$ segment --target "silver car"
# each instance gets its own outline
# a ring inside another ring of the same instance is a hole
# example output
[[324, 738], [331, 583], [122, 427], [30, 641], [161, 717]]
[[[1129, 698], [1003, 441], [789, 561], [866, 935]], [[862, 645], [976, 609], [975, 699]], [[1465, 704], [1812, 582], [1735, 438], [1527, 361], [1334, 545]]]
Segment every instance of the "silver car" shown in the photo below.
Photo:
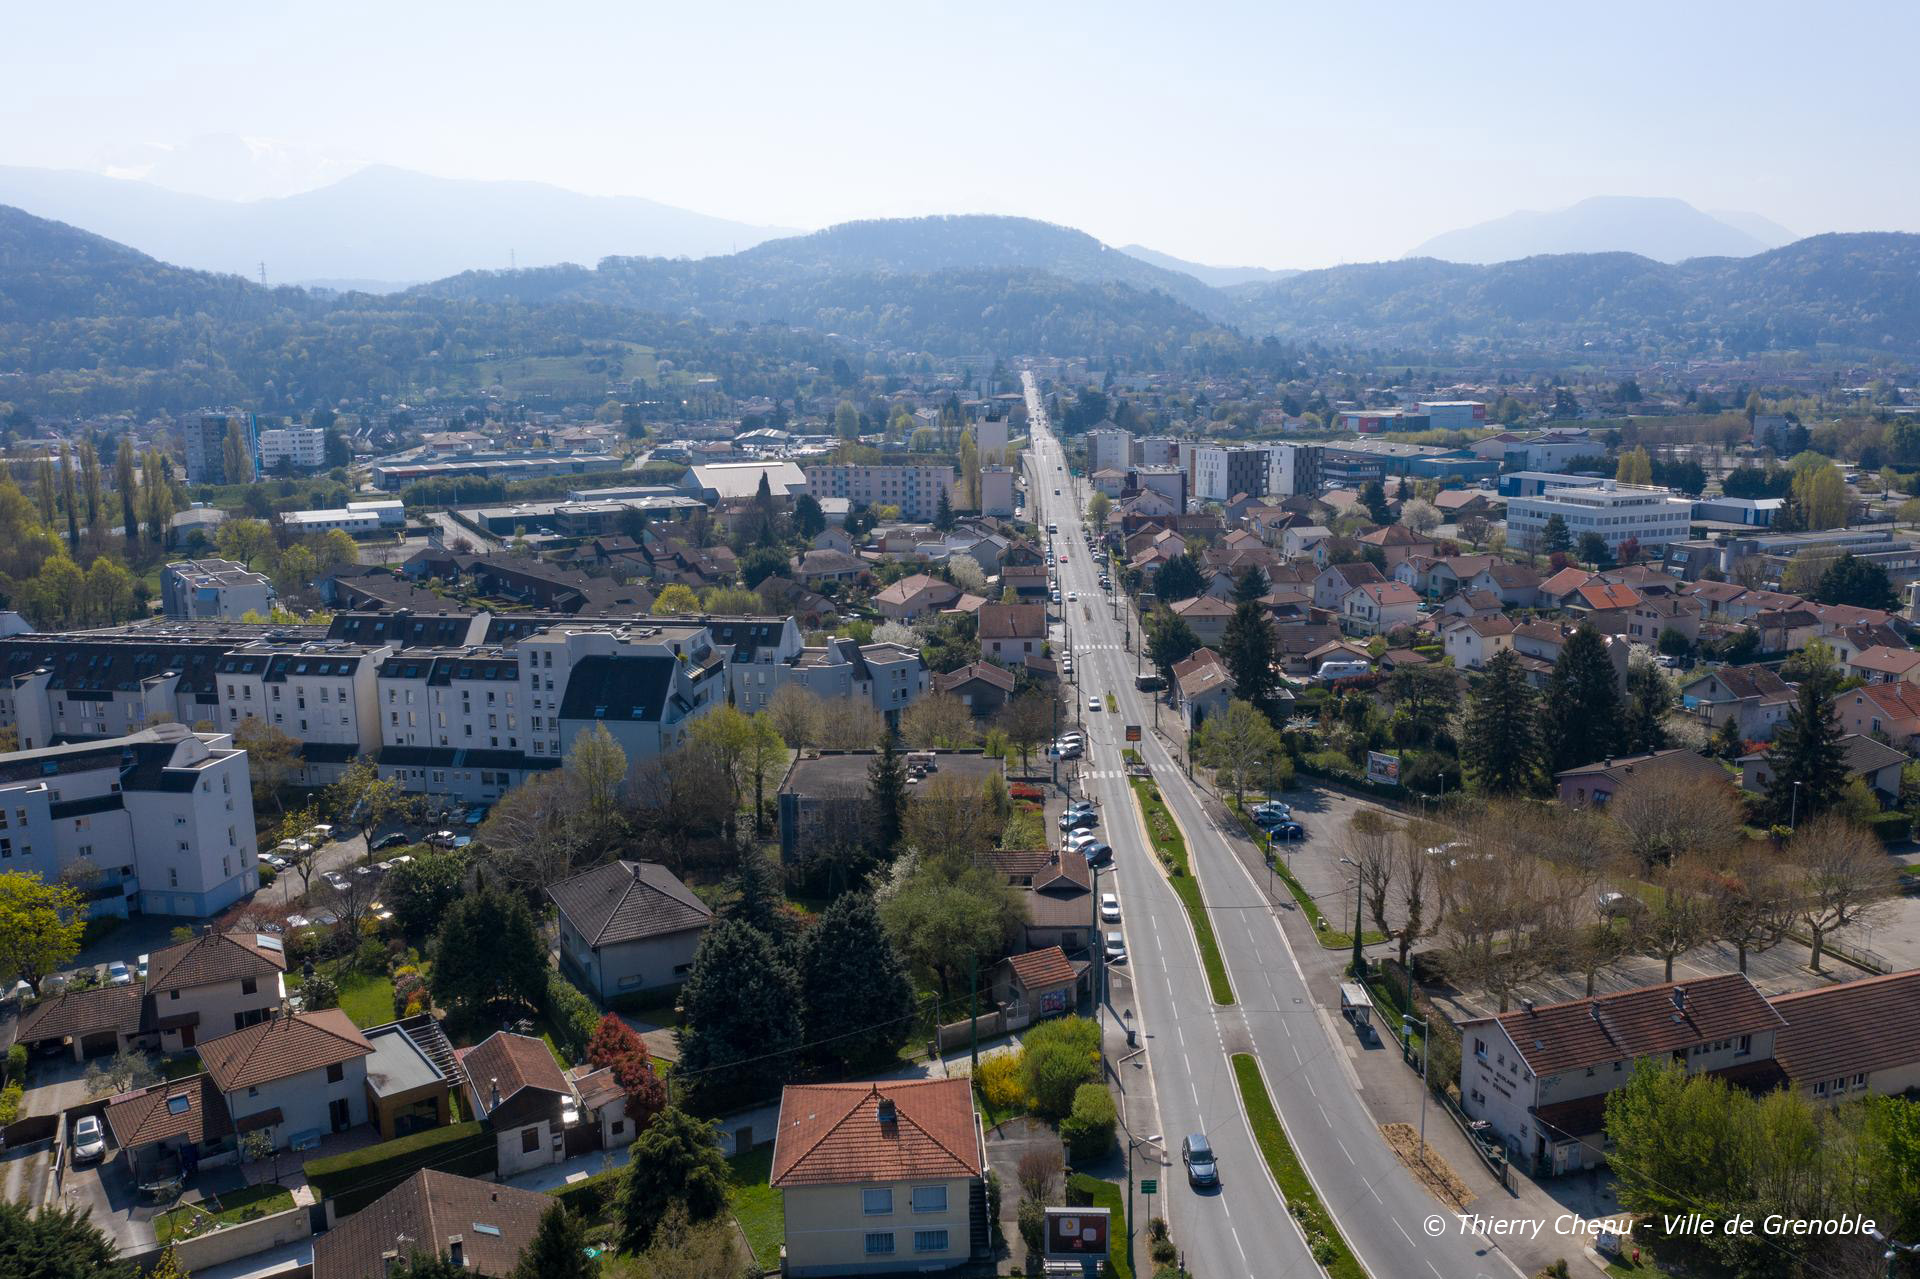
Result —
[[88, 1115], [76, 1121], [72, 1134], [72, 1146], [75, 1163], [84, 1163], [98, 1161], [104, 1156], [106, 1146], [104, 1130], [99, 1117]]

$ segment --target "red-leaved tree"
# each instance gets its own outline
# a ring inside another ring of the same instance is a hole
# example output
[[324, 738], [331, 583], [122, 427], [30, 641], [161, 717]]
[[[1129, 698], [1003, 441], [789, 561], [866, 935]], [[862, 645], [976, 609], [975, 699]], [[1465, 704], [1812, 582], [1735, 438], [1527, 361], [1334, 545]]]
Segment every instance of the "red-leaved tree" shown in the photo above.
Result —
[[603, 1018], [587, 1044], [587, 1059], [595, 1068], [608, 1068], [625, 1093], [627, 1117], [633, 1121], [636, 1131], [644, 1131], [666, 1104], [666, 1091], [663, 1081], [655, 1069], [648, 1049], [641, 1037], [616, 1014], [609, 1012]]

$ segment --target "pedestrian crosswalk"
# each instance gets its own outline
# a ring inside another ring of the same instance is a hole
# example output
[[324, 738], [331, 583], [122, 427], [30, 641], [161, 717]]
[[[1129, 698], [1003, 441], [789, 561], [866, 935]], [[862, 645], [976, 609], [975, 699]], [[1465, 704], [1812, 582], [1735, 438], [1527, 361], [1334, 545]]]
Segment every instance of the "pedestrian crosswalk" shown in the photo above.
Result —
[[1117, 643], [1102, 643], [1100, 644], [1076, 644], [1073, 650], [1076, 655], [1081, 653], [1101, 651], [1123, 651], [1124, 645]]

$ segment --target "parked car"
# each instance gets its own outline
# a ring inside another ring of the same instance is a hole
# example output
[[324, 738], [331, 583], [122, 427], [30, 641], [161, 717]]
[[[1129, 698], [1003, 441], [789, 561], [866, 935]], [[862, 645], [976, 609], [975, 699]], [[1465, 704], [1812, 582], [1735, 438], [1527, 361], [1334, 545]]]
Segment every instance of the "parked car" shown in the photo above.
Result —
[[1090, 868], [1100, 868], [1112, 863], [1113, 857], [1113, 850], [1110, 845], [1102, 842], [1097, 842], [1086, 845], [1083, 851]]
[[1092, 831], [1080, 830], [1068, 835], [1063, 846], [1070, 851], [1082, 852], [1102, 842]]
[[336, 871], [326, 872], [325, 881], [337, 891], [347, 891], [351, 885], [346, 876]]
[[72, 1132], [72, 1147], [75, 1164], [100, 1160], [104, 1155], [106, 1146], [104, 1129], [98, 1116], [88, 1115], [76, 1120]]
[[1101, 918], [1107, 922], [1118, 922], [1120, 918], [1120, 907], [1117, 895], [1110, 893], [1106, 893], [1101, 896], [1100, 910]]
[[1062, 830], [1070, 831], [1090, 829], [1100, 823], [1098, 814], [1090, 810], [1065, 813], [1060, 819], [1059, 825]]
[[1304, 828], [1300, 823], [1290, 820], [1280, 820], [1268, 824], [1263, 822], [1262, 827], [1273, 841], [1288, 842], [1303, 839], [1305, 834]]
[[373, 844], [373, 850], [378, 851], [390, 848], [405, 846], [411, 842], [409, 837], [403, 832], [396, 831], [380, 836]]
[[116, 960], [110, 962], [107, 967], [108, 984], [115, 986], [131, 985], [134, 980], [133, 974], [127, 963], [123, 961]]
[[1196, 1187], [1210, 1187], [1218, 1184], [1218, 1171], [1214, 1153], [1209, 1140], [1204, 1133], [1196, 1133], [1182, 1139], [1182, 1156], [1190, 1184]]
[[148, 974], [150, 955], [142, 953], [137, 957], [136, 966], [137, 975], [143, 982]]
[[1105, 934], [1105, 961], [1111, 965], [1118, 965], [1127, 963], [1127, 953], [1124, 937], [1120, 932], [1115, 931]]
[[1270, 816], [1279, 819], [1286, 819], [1292, 816], [1290, 806], [1282, 802], [1276, 801], [1265, 801], [1252, 806], [1249, 811], [1256, 821]]

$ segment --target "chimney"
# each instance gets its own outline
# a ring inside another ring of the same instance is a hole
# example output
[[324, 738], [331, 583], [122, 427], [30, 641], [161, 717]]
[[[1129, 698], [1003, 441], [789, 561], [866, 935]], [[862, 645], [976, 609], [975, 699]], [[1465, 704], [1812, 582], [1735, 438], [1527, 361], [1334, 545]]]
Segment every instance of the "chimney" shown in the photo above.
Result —
[[386, 1250], [381, 1255], [383, 1275], [392, 1275], [398, 1267], [400, 1259], [399, 1253], [395, 1250]]
[[1535, 1000], [1529, 997], [1521, 999], [1522, 1007], [1525, 1012], [1532, 1014], [1535, 1009]]
[[489, 1111], [497, 1108], [501, 1100], [497, 1077], [490, 1077], [490, 1085], [491, 1089], [489, 1107]]
[[877, 1111], [878, 1122], [884, 1126], [893, 1125], [897, 1119], [896, 1107], [893, 1099], [882, 1097], [878, 1100]]
[[1675, 986], [1672, 995], [1672, 1001], [1676, 1011], [1682, 1014], [1686, 1013], [1686, 994], [1683, 986]]

